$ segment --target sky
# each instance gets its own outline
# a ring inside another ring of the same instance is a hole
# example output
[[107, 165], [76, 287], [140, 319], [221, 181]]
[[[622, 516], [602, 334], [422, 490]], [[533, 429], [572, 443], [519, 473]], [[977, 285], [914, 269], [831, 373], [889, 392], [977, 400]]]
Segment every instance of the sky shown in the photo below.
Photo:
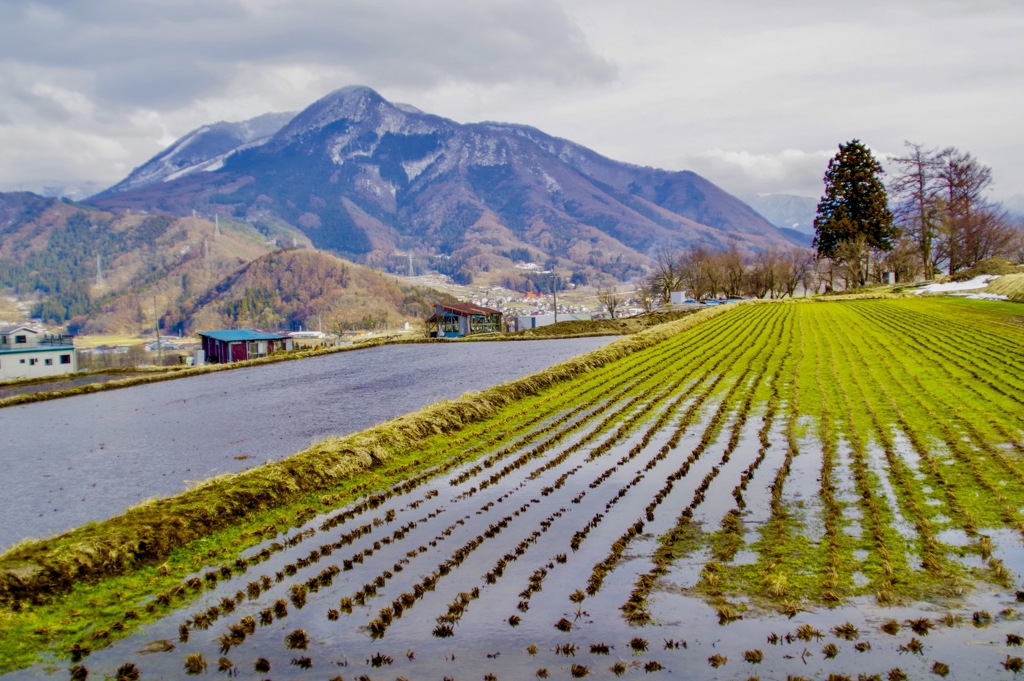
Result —
[[0, 191], [39, 190], [43, 185], [114, 184], [187, 131], [218, 120], [241, 121], [271, 111], [298, 111], [338, 87], [367, 84], [386, 98], [464, 123], [491, 120], [531, 125], [620, 161], [672, 170], [694, 170], [737, 196], [778, 193], [820, 197], [824, 170], [840, 143], [859, 138], [881, 159], [903, 153], [906, 140], [929, 147], [958, 147], [993, 169], [992, 198], [1024, 202], [1024, 2], [993, 0], [715, 0], [175, 0], [0, 0]]

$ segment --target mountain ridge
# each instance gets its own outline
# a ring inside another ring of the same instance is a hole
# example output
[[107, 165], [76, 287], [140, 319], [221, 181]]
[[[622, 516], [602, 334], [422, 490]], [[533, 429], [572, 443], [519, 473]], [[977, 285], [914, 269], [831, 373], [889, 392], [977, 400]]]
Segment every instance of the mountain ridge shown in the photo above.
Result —
[[[245, 121], [231, 122], [220, 121], [215, 123], [201, 126], [189, 132], [130, 173], [125, 179], [104, 190], [99, 194], [122, 192], [155, 183], [174, 179], [178, 176], [201, 170], [216, 170], [212, 166], [223, 161], [230, 154], [254, 144], [259, 144], [267, 140], [284, 124], [293, 117], [294, 113], [267, 113]], [[190, 149], [193, 155], [185, 154]]]
[[[183, 216], [193, 210], [231, 215], [263, 228], [285, 224], [302, 231], [315, 246], [364, 263], [382, 263], [397, 251], [453, 259], [460, 268], [478, 273], [506, 271], [516, 263], [506, 254], [528, 252], [533, 259], [594, 278], [627, 280], [646, 272], [660, 247], [725, 247], [732, 241], [748, 252], [792, 246], [796, 241], [740, 200], [692, 171], [669, 171], [615, 161], [585, 147], [526, 125], [499, 122], [461, 123], [405, 105], [395, 105], [367, 86], [348, 86], [329, 93], [289, 119], [271, 134], [227, 150], [210, 142], [206, 158], [194, 155], [168, 173], [166, 150], [133, 172], [134, 182], [126, 180], [91, 198], [88, 203], [107, 210], [130, 209], [162, 211]], [[193, 148], [178, 141], [168, 149]]]

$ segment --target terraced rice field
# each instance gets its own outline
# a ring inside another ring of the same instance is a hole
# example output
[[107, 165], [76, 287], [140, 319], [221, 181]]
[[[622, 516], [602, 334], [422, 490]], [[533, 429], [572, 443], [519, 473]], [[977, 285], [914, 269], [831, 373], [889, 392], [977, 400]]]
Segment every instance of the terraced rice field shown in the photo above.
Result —
[[740, 305], [671, 338], [509, 408], [499, 417], [423, 443], [423, 452], [449, 451], [446, 462], [334, 512], [307, 519], [284, 536], [272, 533], [238, 560], [204, 569], [144, 603], [120, 604], [127, 628], [147, 608], [167, 615], [104, 647], [118, 631], [93, 631], [66, 657], [9, 676], [34, 679], [49, 670], [61, 677], [169, 678], [222, 672], [246, 678], [406, 679], [645, 678], [1013, 678], [1022, 662], [1024, 549], [1024, 321], [1018, 307], [972, 301], [890, 300]]

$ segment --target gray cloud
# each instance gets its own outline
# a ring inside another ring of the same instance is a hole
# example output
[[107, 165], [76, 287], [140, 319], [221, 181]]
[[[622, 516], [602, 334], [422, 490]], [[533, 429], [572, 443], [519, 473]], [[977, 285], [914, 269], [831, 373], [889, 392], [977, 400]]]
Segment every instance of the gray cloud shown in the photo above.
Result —
[[565, 11], [552, 0], [499, 0], [495, 2], [338, 0], [178, 0], [172, 4], [150, 0], [36, 0], [32, 2], [0, 3], [0, 136], [7, 152], [0, 160], [0, 186], [61, 179], [115, 181], [178, 136], [199, 125], [221, 119], [238, 120], [273, 111], [300, 109], [338, 86], [357, 83], [408, 94], [410, 100], [444, 87], [490, 88], [513, 84], [564, 89], [608, 82], [616, 77], [615, 66], [597, 54]]
[[735, 193], [788, 192], [817, 196], [826, 162], [840, 142], [859, 137], [881, 155], [900, 152], [904, 140], [966, 149], [991, 166], [1000, 195], [1024, 194], [1024, 135], [1017, 120], [1024, 105], [1024, 65], [1019, 47], [1024, 5], [1008, 0], [867, 0], [856, 2], [722, 0], [716, 3], [682, 3], [677, 0], [311, 0], [28, 0], [0, 5], [0, 187], [31, 180], [90, 179], [113, 183], [186, 131], [216, 120], [242, 120], [270, 111], [299, 110], [333, 89], [355, 83], [370, 85], [386, 96], [459, 121], [500, 120], [529, 124], [624, 161], [673, 169], [693, 169]]
[[0, 57], [14, 65], [72, 69], [90, 74], [81, 88], [107, 105], [154, 106], [200, 98], [227, 87], [240, 64], [291, 64], [313, 69], [341, 64], [375, 87], [394, 85], [430, 86], [447, 79], [489, 84], [528, 79], [562, 84], [604, 81], [614, 77], [614, 67], [591, 51], [582, 34], [556, 4], [543, 0], [464, 3], [451, 0], [383, 2], [368, 0], [296, 0], [289, 2], [185, 2], [165, 3], [125, 0], [94, 0], [86, 2], [5, 3], [0, 11]]

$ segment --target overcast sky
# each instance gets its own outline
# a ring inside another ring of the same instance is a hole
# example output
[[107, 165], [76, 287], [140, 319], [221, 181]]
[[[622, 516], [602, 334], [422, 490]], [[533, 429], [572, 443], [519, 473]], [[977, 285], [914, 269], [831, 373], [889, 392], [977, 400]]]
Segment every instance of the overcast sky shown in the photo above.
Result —
[[0, 191], [37, 188], [43, 183], [94, 182], [111, 185], [190, 129], [219, 120], [239, 121], [270, 111], [300, 110], [330, 91], [349, 84], [369, 85], [387, 98], [462, 122], [493, 120], [528, 124], [584, 145], [617, 160], [675, 170], [693, 169], [735, 194], [784, 192], [819, 197], [824, 169], [839, 143], [858, 137], [880, 156], [901, 153], [904, 140], [968, 151], [993, 169], [996, 199], [1024, 194], [1024, 3], [1019, 0], [783, 0], [774, 4], [755, 0], [496, 0], [0, 0]]

